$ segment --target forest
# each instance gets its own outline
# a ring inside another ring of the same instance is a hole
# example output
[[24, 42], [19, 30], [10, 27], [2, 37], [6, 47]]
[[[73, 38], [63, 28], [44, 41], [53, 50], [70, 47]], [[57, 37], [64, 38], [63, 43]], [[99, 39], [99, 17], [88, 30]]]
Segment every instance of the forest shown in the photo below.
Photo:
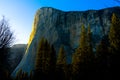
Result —
[[[58, 53], [56, 53], [56, 52], [53, 45], [50, 45], [48, 41], [44, 38], [41, 38], [40, 42], [39, 40], [39, 44], [37, 52], [34, 71], [31, 71], [29, 75], [28, 73], [22, 71], [22, 69], [19, 70], [14, 78], [10, 76], [10, 72], [6, 71], [6, 68], [3, 67], [2, 62], [0, 62], [0, 71], [1, 69], [0, 76], [0, 80], [82, 80], [89, 79], [102, 80], [107, 79], [105, 80], [113, 79], [117, 79], [119, 78], [120, 66], [120, 31], [120, 21], [119, 17], [115, 14], [113, 13], [111, 20], [111, 24], [110, 28], [109, 33], [108, 35], [104, 35], [101, 40], [96, 47], [96, 48], [94, 51], [93, 49], [92, 34], [89, 24], [86, 30], [84, 23], [81, 27], [81, 31], [80, 35], [79, 44], [80, 44], [73, 54], [72, 57], [72, 61], [69, 65], [67, 62], [66, 53], [64, 49], [64, 47], [62, 44], [61, 46]], [[59, 55], [56, 55], [57, 54]]]

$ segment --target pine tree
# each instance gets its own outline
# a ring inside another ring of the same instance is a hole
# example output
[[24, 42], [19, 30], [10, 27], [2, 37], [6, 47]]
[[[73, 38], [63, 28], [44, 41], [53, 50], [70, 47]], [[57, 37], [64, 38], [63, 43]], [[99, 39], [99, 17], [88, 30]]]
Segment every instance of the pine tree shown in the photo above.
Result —
[[91, 71], [93, 66], [94, 56], [92, 44], [92, 35], [91, 31], [90, 26], [88, 26], [88, 30], [87, 33], [85, 27], [83, 24], [81, 28], [80, 39], [80, 43], [79, 47], [78, 47], [73, 55], [72, 60], [72, 68], [73, 72], [72, 70], [73, 76], [73, 78], [80, 79], [79, 75], [80, 76], [82, 75], [84, 76], [86, 75], [84, 75], [83, 74], [86, 72], [87, 72]]
[[65, 51], [63, 46], [61, 46], [59, 50], [57, 61], [57, 65], [65, 65], [66, 63], [66, 56]]
[[[77, 57], [76, 60], [74, 60], [76, 64], [76, 62], [79, 62], [80, 63], [80, 62], [83, 63], [85, 61], [85, 57], [87, 53], [87, 33], [86, 32], [85, 26], [83, 24], [81, 28], [81, 33], [80, 33], [80, 44], [79, 47], [76, 49], [76, 51], [75, 51], [75, 55], [78, 55], [76, 56]], [[75, 58], [72, 58], [75, 59]], [[77, 60], [77, 61], [76, 61]], [[74, 63], [74, 62], [73, 62]]]
[[28, 80], [28, 73], [27, 72], [23, 72], [21, 68], [17, 73], [15, 80]]
[[89, 63], [93, 62], [95, 56], [94, 56], [92, 44], [92, 35], [90, 27], [90, 25], [88, 26], [87, 39], [87, 47], [88, 45], [87, 50], [87, 56], [86, 54], [87, 58], [87, 62], [91, 62]]
[[47, 46], [48, 48], [47, 44], [48, 45], [47, 41], [43, 38], [42, 37], [38, 44], [37, 52], [36, 57], [35, 69], [34, 78], [35, 80], [38, 79], [45, 79], [46, 77], [45, 76], [47, 72], [48, 74], [47, 69], [47, 64], [46, 66], [47, 62], [46, 64], [47, 60], [47, 56], [46, 58], [47, 55], [47, 51], [50, 52], [46, 49], [48, 49]]
[[[120, 62], [120, 21], [119, 17], [115, 14], [113, 14], [112, 17], [112, 22], [110, 27], [109, 38], [110, 46], [109, 51], [111, 54], [111, 61], [110, 59], [111, 63], [110, 61], [111, 64], [111, 68], [115, 70], [111, 70], [111, 73], [116, 73], [120, 72], [120, 65], [119, 67], [120, 63], [119, 60]], [[115, 75], [111, 75], [114, 77], [116, 77], [117, 74], [113, 74]]]
[[55, 80], [55, 74], [56, 62], [56, 54], [53, 44], [51, 47], [50, 45], [50, 50], [48, 56], [49, 56], [48, 61], [49, 66], [48, 64], [48, 71], [49, 75], [50, 79], [49, 77], [48, 80], [51, 79]]
[[107, 65], [107, 60], [110, 55], [108, 49], [108, 47], [107, 40], [106, 40], [103, 38], [100, 42], [96, 49], [96, 53], [97, 61], [106, 65]]
[[77, 79], [76, 80], [80, 79], [80, 76], [82, 72], [81, 70], [83, 70], [83, 66], [84, 68], [83, 64], [86, 64], [87, 56], [86, 57], [87, 53], [87, 35], [86, 30], [84, 25], [83, 24], [81, 28], [80, 39], [80, 44], [78, 48], [76, 50], [73, 56], [72, 61], [72, 69], [73, 79]]
[[92, 75], [94, 75], [95, 70], [94, 66], [96, 65], [94, 65], [95, 59], [95, 55], [93, 51], [92, 40], [92, 34], [91, 30], [90, 25], [88, 25], [87, 32], [87, 52], [85, 56], [85, 63], [87, 63], [83, 66], [85, 66], [85, 71], [87, 76], [88, 74], [88, 77], [92, 77]]
[[103, 38], [100, 42], [96, 49], [96, 65], [97, 75], [99, 73], [103, 79], [104, 78], [106, 77], [106, 79], [109, 75], [109, 71], [108, 73], [109, 70], [110, 60], [110, 55], [108, 50], [108, 46], [107, 41], [109, 41]]
[[72, 57], [72, 74], [74, 75], [79, 74], [79, 72], [80, 66], [79, 66], [80, 64], [80, 60], [77, 54], [78, 53], [74, 53]]
[[41, 72], [42, 72], [43, 60], [44, 55], [43, 57], [44, 53], [44, 43], [45, 41], [43, 37], [39, 42], [38, 48], [37, 52], [36, 57], [35, 69], [36, 73]]
[[56, 64], [56, 76], [60, 78], [57, 78], [57, 80], [65, 80], [66, 72], [67, 71], [66, 68], [67, 64], [66, 60], [66, 56], [64, 48], [64, 46], [61, 46], [59, 50], [59, 51]]
[[49, 57], [50, 53], [50, 45], [47, 40], [45, 40], [44, 44], [44, 48], [43, 52], [44, 51], [43, 57], [43, 61], [42, 65], [43, 63], [42, 69], [44, 73], [48, 74], [50, 67], [50, 55]]
[[104, 61], [103, 58], [107, 57], [108, 53], [108, 46], [106, 40], [102, 39], [98, 46], [97, 46], [96, 50], [96, 54], [97, 58]]
[[50, 68], [51, 72], [54, 72], [56, 64], [56, 54], [53, 44], [50, 48], [49, 59]]
[[53, 46], [50, 46], [50, 45], [46, 39], [42, 38], [39, 43], [38, 46], [36, 58], [35, 71], [35, 75], [36, 77], [35, 78], [39, 77], [37, 78], [42, 79], [46, 79], [50, 77], [50, 75], [52, 75], [53, 74], [55, 70], [56, 58], [55, 51]]
[[29, 80], [33, 80], [34, 76], [33, 71], [30, 71]]
[[109, 38], [111, 50], [110, 52], [114, 53], [118, 53], [116, 52], [120, 53], [120, 49], [119, 51], [120, 47], [120, 20], [113, 12], [112, 19], [112, 23], [110, 27]]

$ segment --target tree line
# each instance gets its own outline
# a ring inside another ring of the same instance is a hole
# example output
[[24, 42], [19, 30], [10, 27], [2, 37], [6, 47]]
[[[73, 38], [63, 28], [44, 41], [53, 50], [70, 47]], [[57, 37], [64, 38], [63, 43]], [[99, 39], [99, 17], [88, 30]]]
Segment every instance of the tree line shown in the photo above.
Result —
[[[118, 15], [113, 14], [112, 17], [111, 23], [110, 30], [108, 35], [104, 35], [103, 37], [97, 46], [95, 51], [93, 51], [92, 40], [92, 33], [90, 27], [90, 25], [89, 24], [87, 30], [83, 24], [81, 27], [80, 39], [79, 42], [80, 44], [76, 50], [72, 57], [72, 62], [71, 64], [67, 64], [66, 59], [66, 53], [63, 45], [61, 46], [58, 54], [56, 58], [56, 53], [53, 46], [50, 45], [46, 39], [42, 38], [39, 43], [36, 60], [35, 71], [32, 73], [31, 74], [29, 78], [28, 76], [28, 80], [29, 80], [30, 77], [30, 80], [51, 80], [49, 79], [58, 80], [68, 80], [93, 79], [97, 80], [106, 79], [114, 79], [119, 77], [117, 73], [118, 72], [120, 72], [120, 32], [120, 19], [116, 16]], [[16, 75], [20, 77], [22, 76]], [[21, 80], [19, 77], [18, 80], [20, 79]]]
[[[104, 35], [103, 37], [97, 46], [95, 51], [93, 51], [93, 48], [92, 43], [93, 45], [92, 38], [92, 34], [91, 29], [89, 24], [87, 28], [87, 30], [84, 25], [81, 26], [81, 30], [79, 44], [78, 48], [77, 48], [72, 56], [72, 61], [69, 65], [66, 60], [67, 60], [66, 55], [65, 48], [62, 44], [59, 50], [58, 55], [56, 55], [56, 52], [53, 45], [50, 45], [48, 41], [44, 38], [43, 38], [39, 41], [38, 46], [36, 57], [35, 70], [33, 71], [29, 74], [25, 72], [24, 72], [20, 69], [16, 75], [16, 76], [15, 80], [51, 80], [49, 79], [56, 80], [78, 80], [83, 79], [81, 80], [90, 79], [98, 80], [105, 79], [114, 79], [119, 78], [120, 66], [120, 31], [120, 21], [119, 17], [115, 14], [113, 14], [112, 17], [110, 29], [108, 35]], [[7, 79], [10, 80], [10, 79], [11, 78]]]

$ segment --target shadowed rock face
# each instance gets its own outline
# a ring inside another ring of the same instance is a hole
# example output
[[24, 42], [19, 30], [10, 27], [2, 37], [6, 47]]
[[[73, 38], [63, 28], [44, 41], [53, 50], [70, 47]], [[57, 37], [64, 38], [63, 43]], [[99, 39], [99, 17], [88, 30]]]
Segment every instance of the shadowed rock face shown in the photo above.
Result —
[[9, 66], [10, 64], [9, 68], [10, 66], [10, 71], [13, 71], [20, 62], [25, 52], [27, 45], [25, 44], [17, 44], [13, 45], [10, 49], [9, 54]]
[[112, 13], [116, 13], [116, 14], [120, 15], [120, 7], [109, 8], [100, 10], [96, 10], [80, 11], [73, 11], [65, 12], [51, 8], [47, 7], [48, 8], [42, 8], [38, 10], [35, 16], [34, 20], [32, 33], [31, 33], [29, 42], [27, 48], [26, 52], [22, 60], [18, 66], [17, 67], [12, 74], [14, 76], [19, 69], [21, 69], [24, 71], [29, 73], [32, 70], [34, 70], [35, 64], [36, 53], [39, 40], [43, 37], [47, 39], [50, 43], [54, 45], [56, 52], [57, 52], [61, 45], [64, 45], [67, 56], [68, 63], [71, 62], [71, 56], [72, 54], [78, 46], [79, 44], [80, 33], [81, 29], [81, 25], [84, 24], [87, 28], [88, 24], [91, 26], [91, 30], [93, 35], [93, 39], [92, 40], [94, 44], [93, 46], [95, 47], [96, 44], [100, 41], [103, 36], [108, 34], [110, 25], [111, 23], [111, 19]]

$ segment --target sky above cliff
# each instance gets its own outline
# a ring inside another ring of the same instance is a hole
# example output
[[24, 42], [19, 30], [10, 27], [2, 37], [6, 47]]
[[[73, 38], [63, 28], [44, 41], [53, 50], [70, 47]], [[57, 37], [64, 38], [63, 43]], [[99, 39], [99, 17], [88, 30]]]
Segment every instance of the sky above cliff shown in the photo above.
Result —
[[1, 20], [2, 16], [5, 16], [9, 23], [13, 32], [14, 32], [16, 38], [15, 42], [16, 44], [23, 43], [27, 43], [29, 38], [30, 32], [31, 34], [33, 19], [34, 21], [34, 16], [37, 10], [42, 7], [52, 7], [65, 11], [83, 11], [91, 9], [96, 9], [96, 10], [108, 7], [119, 6], [120, 6], [120, 4], [116, 2], [113, 0], [0, 0], [0, 18]]

